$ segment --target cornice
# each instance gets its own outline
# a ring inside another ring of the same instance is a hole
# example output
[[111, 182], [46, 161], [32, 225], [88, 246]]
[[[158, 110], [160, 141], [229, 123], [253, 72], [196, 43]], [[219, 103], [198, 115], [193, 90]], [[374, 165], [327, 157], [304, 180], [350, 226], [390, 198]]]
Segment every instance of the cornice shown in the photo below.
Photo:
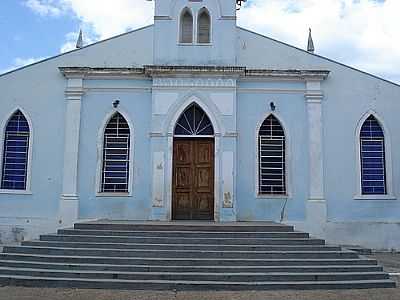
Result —
[[325, 70], [281, 70], [259, 69], [246, 69], [246, 73], [245, 76], [248, 77], [276, 78], [304, 80], [314, 80], [321, 81], [326, 79], [331, 71]]
[[309, 81], [324, 81], [329, 75], [331, 71], [325, 70], [292, 70], [288, 69], [284, 70], [270, 69], [247, 69], [246, 67], [230, 66], [174, 66], [152, 65], [147, 65], [142, 68], [108, 68], [72, 67], [60, 67], [59, 70], [66, 78], [99, 79], [104, 78], [108, 79], [125, 78], [178, 78], [201, 77], [222, 77], [242, 79], [254, 79], [258, 78], [262, 80], [286, 80]]
[[195, 75], [196, 76], [221, 76], [237, 77], [245, 75], [245, 67], [229, 66], [174, 66], [152, 65], [144, 66], [145, 74], [151, 77], [186, 77]]

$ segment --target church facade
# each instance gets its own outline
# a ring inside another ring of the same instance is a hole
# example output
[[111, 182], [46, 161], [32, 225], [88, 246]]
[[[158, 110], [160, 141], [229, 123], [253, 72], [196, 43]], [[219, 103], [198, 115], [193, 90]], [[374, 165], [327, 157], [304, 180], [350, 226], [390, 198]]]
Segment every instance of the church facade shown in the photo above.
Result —
[[350, 67], [239, 27], [236, 23], [236, 0], [155, 0], [155, 24], [66, 53], [0, 76], [0, 127], [1, 182], [0, 197], [0, 232], [2, 241], [26, 239], [84, 220], [100, 219], [131, 220], [206, 220], [220, 222], [253, 221], [274, 221], [292, 224], [335, 243], [364, 245], [375, 248], [400, 249], [400, 125], [396, 115], [400, 110], [400, 86]]

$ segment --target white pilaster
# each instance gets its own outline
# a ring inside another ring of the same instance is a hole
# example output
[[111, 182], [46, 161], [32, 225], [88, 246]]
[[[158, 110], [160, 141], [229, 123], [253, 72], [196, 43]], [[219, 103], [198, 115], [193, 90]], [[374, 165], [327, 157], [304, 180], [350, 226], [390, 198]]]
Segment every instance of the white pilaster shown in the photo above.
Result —
[[307, 81], [307, 89], [306, 96], [309, 132], [309, 180], [310, 184], [309, 189], [309, 200], [324, 200], [324, 180], [323, 157], [323, 131], [322, 108], [323, 93], [322, 93], [319, 81]]
[[59, 212], [59, 218], [61, 226], [70, 226], [78, 219], [79, 199], [78, 191], [77, 187], [78, 183], [78, 163], [79, 141], [80, 130], [81, 108], [81, 102], [83, 94], [83, 77], [78, 78], [68, 78], [67, 88], [65, 93], [67, 102], [66, 106], [65, 127], [65, 141], [63, 179], [63, 184]]
[[324, 173], [323, 150], [323, 125], [322, 106], [323, 94], [321, 90], [321, 82], [315, 80], [315, 81], [306, 81], [306, 92], [305, 96], [306, 100], [308, 118], [309, 138], [309, 198], [306, 205], [307, 217], [306, 223], [309, 223], [309, 229], [313, 234], [320, 235], [322, 232], [327, 219], [327, 210], [324, 192]]

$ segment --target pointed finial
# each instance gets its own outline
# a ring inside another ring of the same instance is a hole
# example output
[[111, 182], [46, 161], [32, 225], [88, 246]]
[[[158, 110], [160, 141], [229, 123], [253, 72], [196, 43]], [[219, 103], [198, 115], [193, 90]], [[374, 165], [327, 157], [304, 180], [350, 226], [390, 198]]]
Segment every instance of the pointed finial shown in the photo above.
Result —
[[309, 33], [308, 42], [307, 51], [311, 53], [314, 53], [315, 49], [313, 40], [312, 35], [312, 31], [310, 27], [309, 29]]
[[83, 48], [84, 44], [83, 46], [83, 36], [82, 29], [80, 29], [79, 34], [76, 45], [76, 48], [79, 49]]

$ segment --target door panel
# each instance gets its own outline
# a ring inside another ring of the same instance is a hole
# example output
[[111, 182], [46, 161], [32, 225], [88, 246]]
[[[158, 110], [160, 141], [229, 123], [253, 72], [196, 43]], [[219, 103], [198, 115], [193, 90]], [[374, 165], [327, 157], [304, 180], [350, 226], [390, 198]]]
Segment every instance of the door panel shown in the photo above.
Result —
[[173, 172], [173, 218], [179, 220], [214, 220], [214, 139], [175, 139], [174, 143]]

